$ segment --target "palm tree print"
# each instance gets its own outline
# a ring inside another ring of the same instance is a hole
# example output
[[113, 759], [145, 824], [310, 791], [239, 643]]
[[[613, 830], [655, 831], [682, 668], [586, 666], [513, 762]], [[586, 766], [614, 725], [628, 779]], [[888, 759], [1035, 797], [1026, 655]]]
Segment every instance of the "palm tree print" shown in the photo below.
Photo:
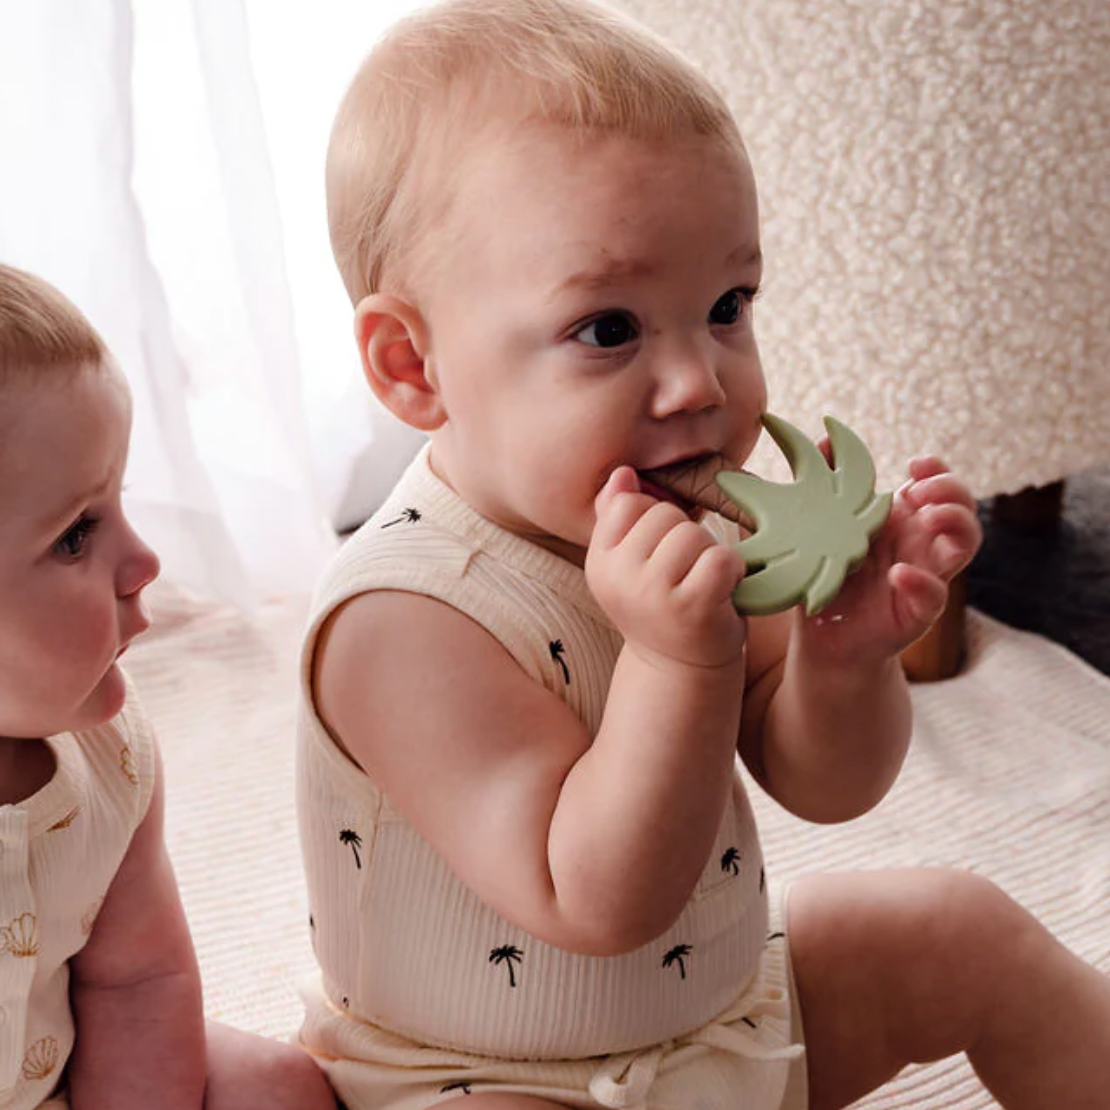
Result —
[[489, 962], [494, 966], [503, 964], [507, 967], [510, 987], [515, 989], [516, 983], [514, 964], [522, 962], [523, 952], [514, 945], [503, 945], [492, 949], [489, 954]]
[[687, 944], [679, 944], [670, 949], [664, 956], [662, 962], [662, 968], [668, 968], [673, 965], [677, 965], [679, 969], [681, 979], [685, 980], [686, 976], [685, 957], [691, 954], [692, 950], [691, 946]]
[[440, 1094], [444, 1094], [456, 1091], [460, 1091], [466, 1095], [471, 1094], [471, 1085], [465, 1081], [456, 1081], [444, 1085], [440, 1089]]
[[353, 853], [357, 868], [361, 870], [361, 861], [359, 850], [362, 845], [361, 837], [354, 829], [344, 828], [339, 833], [339, 838], [340, 842], [351, 847]]
[[760, 894], [764, 893], [765, 887], [765, 870], [761, 865], [759, 877], [759, 892]]
[[565, 684], [569, 685], [571, 680], [568, 667], [564, 658], [565, 648], [560, 638], [549, 642], [549, 650], [552, 660], [561, 668]]
[[382, 530], [403, 523], [414, 523], [419, 522], [422, 518], [421, 512], [415, 508], [410, 507], [404, 509], [401, 515], [381, 525]]
[[739, 873], [739, 864], [743, 854], [736, 847], [732, 846], [727, 849], [722, 855], [720, 861], [720, 867], [723, 872], [729, 872], [734, 876]]

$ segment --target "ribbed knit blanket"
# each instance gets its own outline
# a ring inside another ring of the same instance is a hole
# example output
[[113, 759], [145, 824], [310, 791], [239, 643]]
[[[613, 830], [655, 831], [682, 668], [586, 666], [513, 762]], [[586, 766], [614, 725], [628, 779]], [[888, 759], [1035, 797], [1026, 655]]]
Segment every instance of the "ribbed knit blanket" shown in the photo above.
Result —
[[[970, 616], [970, 655], [966, 672], [951, 681], [913, 688], [917, 725], [911, 754], [896, 788], [872, 814], [843, 827], [816, 827], [796, 821], [752, 788], [770, 873], [781, 880], [819, 869], [935, 864], [970, 868], [992, 878], [1031, 909], [1080, 954], [1110, 973], [1110, 702], [1110, 680], [1046, 639], [1009, 629], [973, 611]], [[312, 966], [293, 802], [294, 667], [307, 602], [300, 598], [273, 602], [254, 615], [202, 608], [163, 596], [156, 604], [156, 627], [128, 653], [129, 669], [162, 739], [167, 779], [167, 834], [201, 961], [209, 1015], [270, 1035], [289, 1037], [300, 1023], [295, 984]], [[862, 1107], [969, 1110], [991, 1106], [962, 1060], [909, 1072]]]

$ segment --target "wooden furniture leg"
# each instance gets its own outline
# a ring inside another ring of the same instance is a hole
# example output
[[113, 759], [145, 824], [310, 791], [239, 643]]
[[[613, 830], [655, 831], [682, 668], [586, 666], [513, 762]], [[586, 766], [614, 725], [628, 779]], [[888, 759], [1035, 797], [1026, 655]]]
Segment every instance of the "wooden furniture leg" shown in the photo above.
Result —
[[999, 523], [1025, 531], [1046, 532], [1058, 526], [1062, 517], [1065, 488], [1065, 480], [1060, 480], [1041, 487], [1028, 487], [1013, 495], [996, 495], [992, 501], [992, 518]]
[[[914, 682], [937, 681], [954, 676], [962, 666], [965, 644], [968, 571], [966, 569], [951, 582], [947, 607], [931, 630], [903, 652], [901, 659], [908, 678]], [[1041, 487], [1030, 487], [1011, 495], [996, 495], [991, 502], [991, 523], [1028, 532], [1047, 532], [1059, 525], [1063, 512], [1065, 481], [1060, 480]]]
[[965, 647], [968, 570], [964, 569], [950, 582], [948, 601], [945, 609], [929, 632], [907, 648], [901, 655], [902, 665], [910, 682], [932, 682], [952, 677], [957, 674], [963, 662]]

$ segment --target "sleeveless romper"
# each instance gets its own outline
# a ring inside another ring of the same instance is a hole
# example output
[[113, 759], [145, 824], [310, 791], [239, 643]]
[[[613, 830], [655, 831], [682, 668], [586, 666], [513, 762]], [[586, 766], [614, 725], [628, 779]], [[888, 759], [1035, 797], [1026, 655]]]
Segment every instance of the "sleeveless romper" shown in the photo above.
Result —
[[581, 568], [496, 526], [472, 510], [430, 471], [425, 447], [382, 507], [337, 553], [314, 598], [302, 659], [297, 754], [298, 815], [319, 977], [305, 987], [306, 1016], [300, 1035], [351, 1110], [417, 1110], [456, 1094], [489, 1089], [530, 1093], [579, 1107], [776, 1108], [781, 1105], [789, 1060], [802, 1050], [792, 1043], [786, 936], [770, 918], [760, 847], [751, 809], [739, 777], [695, 894], [671, 929], [637, 951], [612, 957], [580, 956], [543, 943], [501, 917], [462, 884], [363, 771], [336, 746], [311, 704], [311, 669], [316, 636], [329, 614], [350, 597], [375, 589], [410, 591], [439, 599], [483, 625], [533, 679], [567, 702], [593, 734], [599, 725], [621, 638], [590, 594]]
[[68, 996], [69, 962], [86, 944], [101, 904], [148, 809], [154, 785], [156, 739], [137, 705], [130, 683], [124, 708], [115, 718], [98, 728], [53, 736], [46, 741], [55, 758], [56, 770], [46, 786], [19, 803], [0, 806], [0, 1110], [31, 1110], [38, 1107], [63, 1108], [68, 1104], [59, 1082], [74, 1042], [74, 1023]]

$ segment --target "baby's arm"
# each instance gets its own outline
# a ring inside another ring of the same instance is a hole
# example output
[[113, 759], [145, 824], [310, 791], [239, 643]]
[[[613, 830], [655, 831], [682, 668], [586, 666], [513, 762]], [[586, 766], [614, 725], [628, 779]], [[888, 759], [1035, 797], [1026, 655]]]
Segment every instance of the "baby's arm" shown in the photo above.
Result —
[[602, 492], [586, 570], [592, 590], [626, 636], [598, 733], [592, 740], [568, 705], [527, 676], [490, 633], [437, 600], [384, 591], [361, 596], [342, 608], [324, 631], [316, 657], [316, 685], [321, 712], [335, 735], [463, 881], [497, 911], [537, 937], [567, 949], [604, 955], [632, 949], [659, 935], [681, 912], [707, 859], [731, 786], [743, 691], [745, 625], [729, 602], [743, 562], [675, 508], [639, 493], [633, 471], [625, 470]]
[[151, 804], [110, 887], [86, 947], [71, 961], [71, 999], [76, 1021], [76, 1045], [68, 1068], [72, 1110], [148, 1110], [156, 1105], [161, 1110], [199, 1110], [204, 1099], [205, 1049], [200, 978], [182, 904], [163, 838], [163, 793], [161, 760], [156, 761], [156, 778]]
[[910, 463], [910, 478], [896, 494], [889, 520], [876, 539], [863, 567], [848, 579], [836, 601], [816, 616], [808, 619], [800, 610], [751, 622], [751, 660], [748, 695], [740, 748], [747, 765], [773, 796], [797, 815], [816, 821], [843, 821], [866, 811], [883, 797], [896, 778], [908, 746], [912, 722], [909, 696], [899, 658], [901, 652], [927, 630], [945, 608], [948, 580], [970, 561], [982, 538], [969, 490], [935, 458]]

